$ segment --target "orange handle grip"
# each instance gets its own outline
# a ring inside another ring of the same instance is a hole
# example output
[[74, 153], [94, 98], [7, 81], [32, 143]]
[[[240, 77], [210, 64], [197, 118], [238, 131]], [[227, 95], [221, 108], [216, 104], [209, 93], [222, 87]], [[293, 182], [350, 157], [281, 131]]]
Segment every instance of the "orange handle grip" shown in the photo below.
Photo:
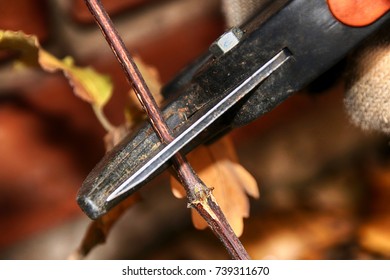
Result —
[[347, 25], [358, 27], [366, 26], [373, 23], [377, 20], [383, 15], [390, 10], [390, 0], [327, 0], [330, 10], [335, 17], [341, 22]]

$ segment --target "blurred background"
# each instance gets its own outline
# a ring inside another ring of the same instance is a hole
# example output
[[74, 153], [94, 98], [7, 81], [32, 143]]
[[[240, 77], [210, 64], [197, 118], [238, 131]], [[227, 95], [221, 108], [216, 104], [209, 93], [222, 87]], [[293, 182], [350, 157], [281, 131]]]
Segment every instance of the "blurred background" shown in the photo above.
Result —
[[[251, 201], [251, 216], [246, 220], [242, 241], [253, 259], [386, 259], [390, 257], [390, 137], [379, 134], [364, 132], [350, 124], [343, 106], [344, 87], [341, 74], [336, 74], [340, 78], [320, 93], [316, 90], [300, 92], [274, 110], [258, 120], [232, 133], [241, 164], [256, 178], [260, 188], [261, 199]], [[0, 52], [0, 259], [66, 259], [79, 245], [90, 221], [78, 207], [75, 200], [77, 192], [87, 174], [104, 154], [104, 130], [97, 120], [90, 106], [75, 96], [62, 74], [49, 74], [39, 71], [17, 72], [11, 67], [12, 54]], [[205, 51], [227, 27], [219, 0], [107, 0], [103, 2], [131, 52], [156, 69], [163, 83], [168, 82], [182, 68]], [[193, 228], [185, 201], [174, 198], [169, 187], [168, 173], [164, 173], [141, 190], [143, 199], [126, 212], [114, 227], [105, 244], [98, 247], [87, 257], [93, 259], [230, 259], [223, 247], [209, 230], [199, 231]], [[124, 121], [123, 108], [129, 87], [119, 66], [84, 4], [83, 0], [0, 0], [0, 29], [19, 30], [38, 36], [43, 46], [58, 57], [72, 56], [79, 65], [90, 66], [111, 76], [115, 86], [114, 95], [105, 109], [108, 119], [117, 126]]]

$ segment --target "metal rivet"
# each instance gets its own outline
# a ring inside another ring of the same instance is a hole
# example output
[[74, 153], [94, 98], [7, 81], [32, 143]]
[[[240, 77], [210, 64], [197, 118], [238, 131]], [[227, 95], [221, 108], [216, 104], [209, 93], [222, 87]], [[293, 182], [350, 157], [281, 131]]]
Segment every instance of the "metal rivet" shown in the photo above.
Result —
[[226, 32], [221, 36], [213, 43], [211, 45], [209, 49], [216, 57], [220, 57], [228, 52], [238, 44], [243, 36], [243, 31], [237, 27], [233, 27], [233, 28]]

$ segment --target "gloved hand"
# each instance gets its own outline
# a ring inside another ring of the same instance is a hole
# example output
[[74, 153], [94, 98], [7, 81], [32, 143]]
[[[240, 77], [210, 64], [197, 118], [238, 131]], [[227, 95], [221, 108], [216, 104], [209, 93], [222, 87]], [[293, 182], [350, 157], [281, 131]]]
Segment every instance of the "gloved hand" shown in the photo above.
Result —
[[[366, 130], [374, 130], [381, 131], [390, 135], [390, 33], [387, 27], [373, 37], [369, 39], [351, 55], [346, 78], [346, 90], [345, 105], [352, 122]], [[222, 5], [228, 27], [238, 26], [243, 23], [259, 9], [259, 8], [270, 0], [223, 0]]]
[[384, 28], [372, 38], [371, 38], [351, 55], [351, 62], [349, 66], [346, 81], [346, 90], [345, 105], [353, 123], [354, 123], [366, 130], [372, 130], [381, 131], [390, 135], [390, 33], [388, 29]]
[[227, 27], [231, 27], [238, 26], [245, 22], [248, 19], [263, 5], [268, 1], [266, 0], [222, 0], [222, 6], [223, 12], [225, 16], [226, 22]]

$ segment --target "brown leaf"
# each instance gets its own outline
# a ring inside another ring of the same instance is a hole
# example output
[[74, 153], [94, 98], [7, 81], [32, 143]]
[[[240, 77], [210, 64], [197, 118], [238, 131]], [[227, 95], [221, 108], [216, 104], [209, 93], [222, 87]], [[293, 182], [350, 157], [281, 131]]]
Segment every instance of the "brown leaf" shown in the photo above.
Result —
[[140, 195], [137, 193], [132, 195], [123, 201], [118, 205], [112, 209], [105, 215], [91, 222], [86, 232], [80, 245], [67, 259], [82, 259], [86, 257], [92, 249], [96, 247], [96, 246], [105, 242], [111, 229], [127, 209], [136, 203], [140, 200]]
[[[260, 197], [256, 181], [249, 172], [240, 165], [232, 142], [230, 138], [226, 136], [213, 144], [208, 146], [200, 146], [188, 155], [188, 159], [191, 165], [208, 187], [213, 188], [213, 193], [217, 201], [237, 236], [241, 235], [243, 231], [243, 218], [249, 217], [249, 200], [248, 195], [256, 198]], [[185, 191], [177, 180], [171, 176], [171, 185], [173, 194], [179, 198], [185, 197]], [[192, 218], [194, 226], [199, 229], [203, 229], [207, 227], [207, 223], [201, 218], [197, 212], [192, 210]]]
[[[131, 89], [128, 94], [131, 101], [127, 105], [124, 112], [126, 121], [125, 123], [119, 126], [110, 128], [104, 138], [105, 143], [106, 151], [110, 150], [123, 139], [126, 135], [130, 133], [135, 125], [144, 119], [145, 119], [145, 115], [141, 105], [137, 99], [133, 89]], [[157, 103], [159, 104], [162, 102], [163, 98], [160, 92], [161, 84], [157, 70], [153, 67], [146, 64], [138, 57], [133, 57], [140, 71], [148, 85]]]
[[368, 181], [370, 188], [370, 203], [369, 207], [370, 211], [366, 217], [365, 221], [360, 225], [358, 233], [358, 240], [360, 245], [367, 251], [375, 254], [379, 254], [386, 258], [390, 258], [390, 205], [389, 201], [390, 197], [390, 165], [382, 162], [371, 162], [368, 174]]
[[377, 254], [380, 254], [385, 257], [390, 257], [390, 213], [385, 213], [372, 218], [360, 226], [358, 235], [359, 239], [359, 243], [364, 249]]
[[[107, 151], [111, 150], [114, 146], [120, 142], [125, 136], [131, 132], [133, 127], [139, 122], [145, 118], [144, 112], [142, 109], [142, 107], [137, 99], [133, 89], [132, 88], [129, 92], [130, 101], [126, 108], [124, 113], [125, 115], [126, 123], [116, 127], [111, 127], [108, 131], [104, 138], [105, 146]], [[134, 61], [135, 61], [141, 73], [148, 85], [157, 103], [159, 104], [162, 102], [163, 98], [160, 92], [161, 84], [157, 70], [153, 67], [146, 64], [138, 57], [134, 57]]]
[[345, 244], [353, 238], [354, 234], [354, 226], [355, 222], [353, 216], [330, 213], [308, 211], [296, 210], [292, 210], [287, 213], [277, 212], [270, 212], [259, 219], [250, 219], [247, 224], [247, 230], [243, 240], [249, 253], [253, 259], [327, 259], [340, 245]]
[[[152, 66], [148, 65], [142, 61], [141, 57], [134, 57], [134, 60], [149, 88], [157, 104], [159, 105], [163, 102], [163, 97], [161, 93], [161, 83], [159, 75], [157, 69]], [[127, 109], [125, 113], [127, 123], [131, 126], [144, 119], [145, 118], [145, 114], [140, 103], [137, 98], [135, 93], [133, 89], [131, 89], [128, 94], [130, 99], [130, 103], [128, 104]]]
[[114, 146], [120, 142], [130, 131], [130, 129], [128, 125], [126, 124], [122, 124], [124, 125], [117, 126], [108, 131], [108, 132], [104, 137], [104, 142], [106, 150], [107, 151], [111, 150]]
[[[105, 215], [91, 222], [78, 249], [67, 258], [72, 259], [81, 259], [86, 257], [91, 250], [99, 244], [104, 243], [111, 229], [124, 212], [140, 200], [140, 195], [135, 193], [111, 210]], [[125, 111], [127, 122], [119, 126], [110, 128], [104, 138], [106, 150], [107, 151], [111, 149], [117, 144], [130, 132], [132, 127], [143, 118], [143, 114], [142, 109], [135, 97], [133, 90], [129, 92], [131, 101], [126, 111]], [[160, 91], [161, 85], [159, 80], [157, 71], [153, 68], [143, 63], [141, 59], [137, 58], [135, 60], [145, 80], [148, 84], [157, 102], [161, 102], [162, 98]]]

